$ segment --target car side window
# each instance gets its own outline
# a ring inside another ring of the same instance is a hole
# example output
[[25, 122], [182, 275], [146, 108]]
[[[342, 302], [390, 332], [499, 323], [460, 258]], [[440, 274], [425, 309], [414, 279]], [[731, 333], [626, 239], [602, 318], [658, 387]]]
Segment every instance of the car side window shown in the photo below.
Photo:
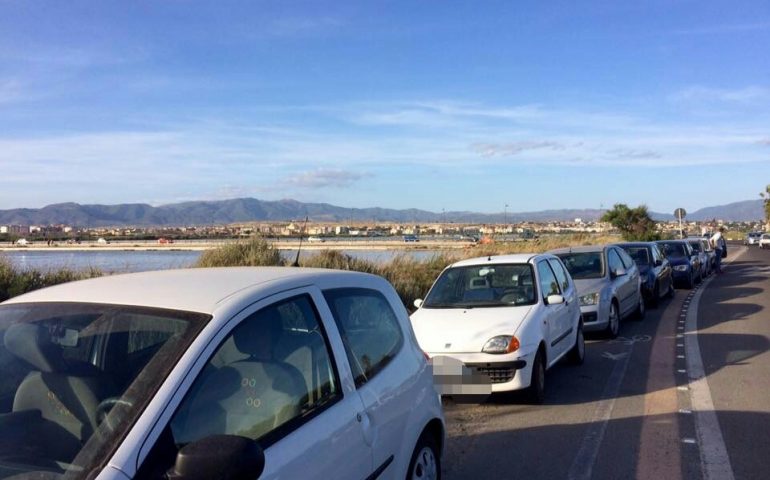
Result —
[[396, 315], [385, 297], [379, 291], [363, 288], [342, 288], [326, 290], [324, 294], [342, 338], [348, 360], [357, 386], [363, 385], [389, 364], [401, 348], [404, 342], [403, 334]]
[[658, 261], [662, 261], [663, 257], [660, 251], [656, 245], [652, 245], [651, 248], [653, 262], [655, 265]]
[[546, 260], [542, 260], [536, 265], [538, 266], [539, 282], [544, 301], [549, 295], [559, 295], [561, 292], [558, 282], [549, 264]]
[[550, 264], [561, 286], [562, 291], [566, 291], [569, 287], [569, 281], [568, 276], [564, 268], [559, 260], [553, 259], [549, 259]]
[[614, 250], [620, 257], [621, 261], [623, 264], [625, 269], [628, 270], [632, 267], [635, 263], [625, 250], [621, 249], [614, 249]]
[[610, 272], [614, 272], [620, 269], [624, 268], [623, 264], [620, 258], [614, 249], [610, 249], [608, 252], [608, 263], [610, 268]]
[[239, 435], [257, 440], [264, 449], [301, 425], [342, 397], [328, 341], [310, 297], [303, 294], [261, 309], [242, 321], [221, 344], [193, 384], [170, 422], [170, 431], [176, 450], [193, 441], [217, 434]]

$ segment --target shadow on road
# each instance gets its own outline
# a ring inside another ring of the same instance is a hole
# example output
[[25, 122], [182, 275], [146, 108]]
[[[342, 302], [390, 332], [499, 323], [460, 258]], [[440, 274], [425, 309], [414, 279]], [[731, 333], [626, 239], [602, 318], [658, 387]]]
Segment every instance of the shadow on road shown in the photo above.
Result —
[[[559, 479], [567, 478], [585, 435], [592, 423], [560, 424], [555, 417], [552, 424], [520, 429], [510, 425], [489, 424], [490, 431], [456, 435], [448, 438], [444, 455], [442, 472], [445, 479], [498, 479], [502, 478]], [[671, 414], [622, 418], [609, 421], [595, 462], [591, 467], [593, 479], [638, 478], [644, 462], [658, 462], [663, 460], [650, 455], [640, 440], [643, 422], [666, 423], [681, 421], [692, 422], [694, 417], [672, 412]], [[735, 478], [748, 479], [766, 479], [770, 462], [764, 449], [770, 440], [770, 414], [745, 411], [718, 411], [717, 415], [725, 431], [728, 450]], [[682, 444], [681, 438], [659, 439], [679, 446], [680, 452], [670, 452], [675, 459], [673, 465], [680, 464], [681, 472], [672, 472], [675, 478], [700, 478], [700, 459], [697, 445]], [[742, 434], [744, 439], [732, 438]]]

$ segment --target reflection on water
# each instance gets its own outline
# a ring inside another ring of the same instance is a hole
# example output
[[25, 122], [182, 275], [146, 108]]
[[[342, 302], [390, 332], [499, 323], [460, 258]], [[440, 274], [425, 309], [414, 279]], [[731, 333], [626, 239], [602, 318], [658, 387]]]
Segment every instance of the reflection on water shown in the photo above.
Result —
[[[13, 265], [21, 269], [32, 269], [44, 271], [66, 268], [76, 270], [96, 268], [104, 272], [132, 272], [171, 269], [192, 267], [201, 255], [202, 251], [74, 251], [59, 250], [55, 251], [8, 251], [0, 254], [10, 260]], [[384, 263], [398, 255], [406, 255], [419, 260], [429, 259], [440, 252], [429, 250], [410, 251], [398, 250], [351, 250], [342, 252], [353, 257], [378, 263]], [[286, 250], [281, 252], [282, 257], [293, 261], [296, 256], [296, 251]], [[300, 259], [314, 255], [318, 251], [302, 251]]]

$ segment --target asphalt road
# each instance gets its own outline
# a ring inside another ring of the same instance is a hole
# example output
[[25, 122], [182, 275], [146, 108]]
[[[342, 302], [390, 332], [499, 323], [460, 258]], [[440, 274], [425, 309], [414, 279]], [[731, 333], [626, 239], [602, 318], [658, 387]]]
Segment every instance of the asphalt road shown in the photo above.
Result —
[[528, 405], [517, 395], [492, 396], [485, 404], [461, 404], [445, 399], [448, 436], [443, 463], [443, 478], [607, 479], [645, 478], [722, 479], [770, 478], [770, 362], [770, 251], [733, 246], [723, 275], [709, 277], [697, 290], [677, 290], [675, 297], [648, 311], [644, 321], [626, 320], [616, 341], [597, 338], [588, 340], [586, 360], [582, 366], [558, 365], [548, 372], [546, 402], [539, 406]]

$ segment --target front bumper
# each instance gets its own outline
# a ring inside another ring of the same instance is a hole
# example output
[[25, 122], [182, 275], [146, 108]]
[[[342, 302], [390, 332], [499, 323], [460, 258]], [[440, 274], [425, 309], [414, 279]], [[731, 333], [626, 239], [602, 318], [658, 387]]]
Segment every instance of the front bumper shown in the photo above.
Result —
[[443, 395], [479, 395], [497, 392], [519, 390], [530, 385], [532, 365], [537, 350], [528, 354], [516, 353], [499, 355], [483, 353], [457, 353], [427, 352], [432, 361], [434, 372], [434, 382], [438, 391]]
[[584, 332], [600, 331], [606, 328], [609, 323], [609, 307], [607, 302], [600, 302], [598, 304], [581, 306], [580, 309]]

